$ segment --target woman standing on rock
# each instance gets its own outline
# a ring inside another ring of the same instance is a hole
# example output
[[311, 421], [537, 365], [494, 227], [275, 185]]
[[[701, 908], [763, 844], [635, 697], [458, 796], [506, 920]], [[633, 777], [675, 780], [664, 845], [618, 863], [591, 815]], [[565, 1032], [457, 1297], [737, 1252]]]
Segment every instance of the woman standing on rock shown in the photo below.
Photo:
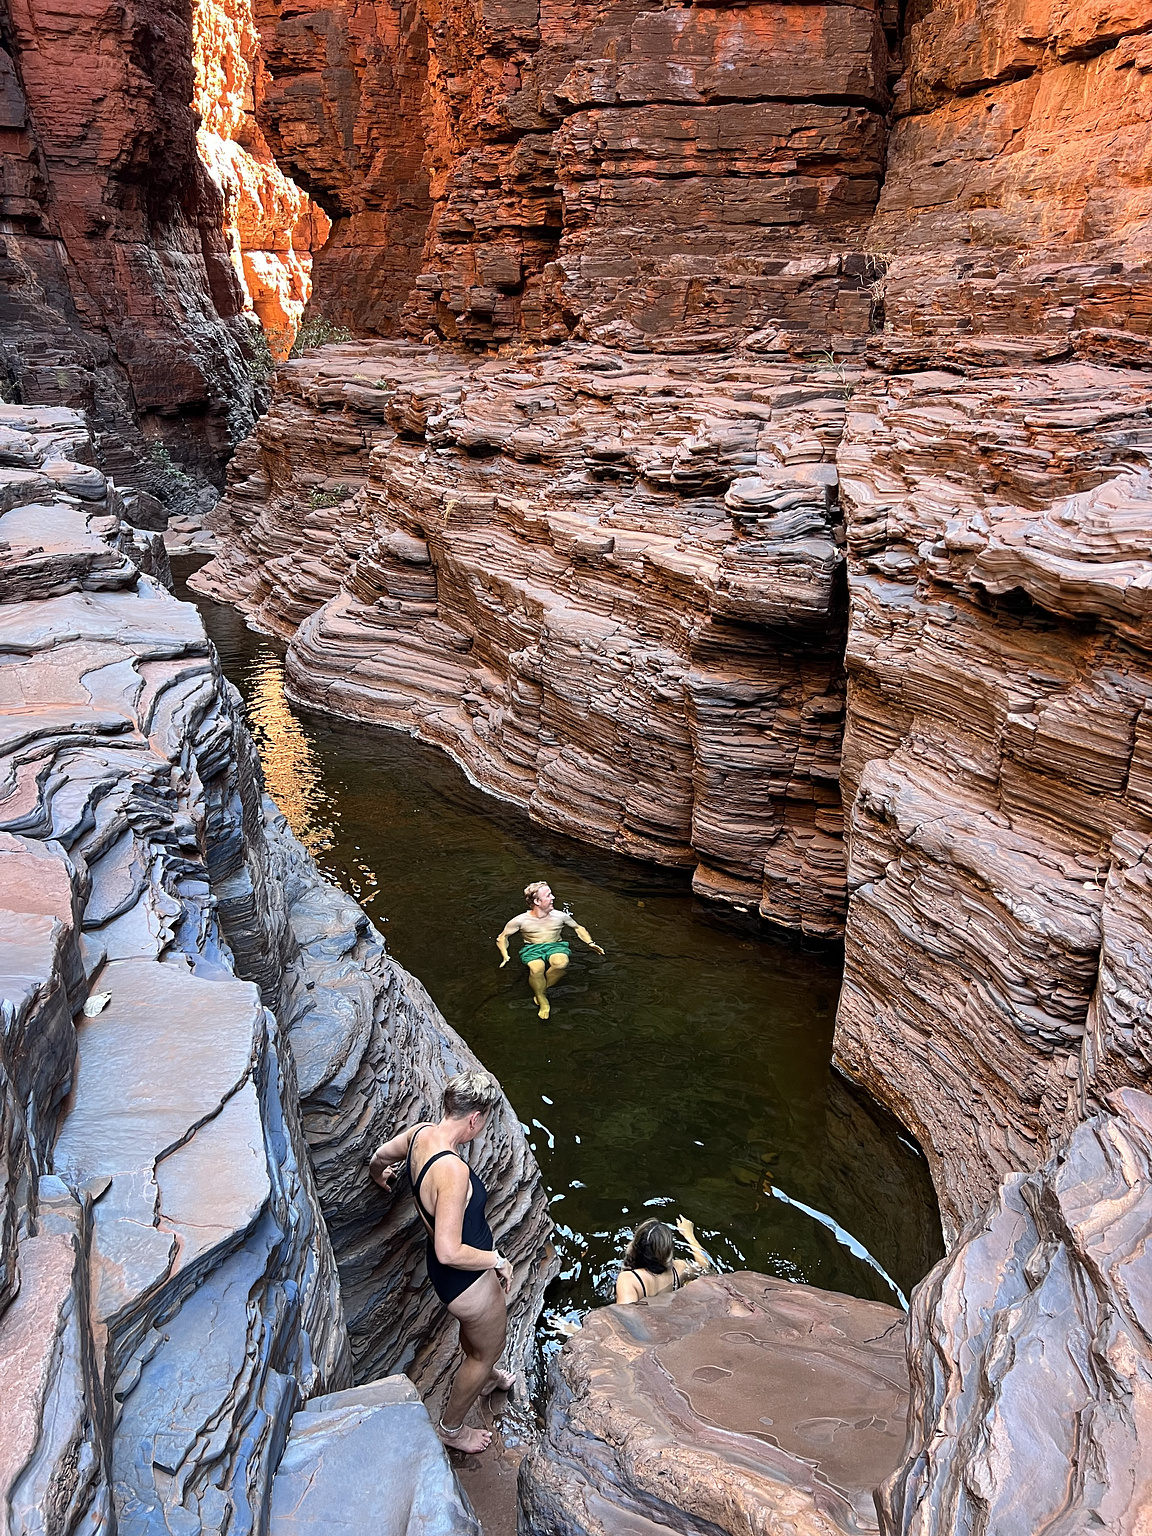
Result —
[[501, 1095], [498, 1084], [485, 1072], [466, 1072], [453, 1077], [445, 1087], [442, 1118], [438, 1123], [422, 1122], [402, 1131], [376, 1149], [369, 1162], [370, 1175], [381, 1188], [389, 1190], [398, 1167], [405, 1164], [419, 1213], [427, 1230], [427, 1270], [435, 1292], [459, 1324], [460, 1343], [466, 1357], [457, 1372], [438, 1428], [442, 1441], [451, 1448], [473, 1453], [485, 1450], [492, 1436], [488, 1430], [467, 1427], [463, 1420], [480, 1394], [511, 1389], [514, 1377], [495, 1368], [506, 1341], [506, 1298], [512, 1277], [512, 1265], [496, 1249], [485, 1215], [487, 1189], [458, 1151], [480, 1135]]

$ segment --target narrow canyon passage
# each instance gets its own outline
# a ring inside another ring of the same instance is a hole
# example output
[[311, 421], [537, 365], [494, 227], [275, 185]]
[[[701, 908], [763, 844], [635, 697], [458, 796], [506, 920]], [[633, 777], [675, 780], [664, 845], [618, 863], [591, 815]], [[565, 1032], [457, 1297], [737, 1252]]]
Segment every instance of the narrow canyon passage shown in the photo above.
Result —
[[[187, 592], [197, 602], [228, 675], [242, 693], [272, 793], [325, 873], [361, 900], [398, 960], [422, 980], [447, 1018], [499, 1077], [521, 1117], [549, 1188], [563, 1270], [548, 1295], [542, 1334], [549, 1340], [564, 1317], [609, 1299], [623, 1241], [635, 1221], [653, 1213], [691, 1215], [724, 1269], [746, 1268], [895, 1305], [942, 1253], [939, 1219], [925, 1160], [902, 1134], [830, 1069], [831, 1042], [842, 963], [841, 950], [767, 937], [763, 925], [727, 918], [691, 898], [687, 875], [615, 857], [534, 826], [524, 814], [474, 789], [446, 756], [396, 733], [337, 721], [292, 707], [285, 699], [280, 645], [249, 630], [238, 612]], [[493, 937], [517, 905], [525, 881], [545, 874], [609, 953], [603, 960], [574, 943], [574, 959], [547, 1026], [537, 1021], [518, 962], [500, 972]]]

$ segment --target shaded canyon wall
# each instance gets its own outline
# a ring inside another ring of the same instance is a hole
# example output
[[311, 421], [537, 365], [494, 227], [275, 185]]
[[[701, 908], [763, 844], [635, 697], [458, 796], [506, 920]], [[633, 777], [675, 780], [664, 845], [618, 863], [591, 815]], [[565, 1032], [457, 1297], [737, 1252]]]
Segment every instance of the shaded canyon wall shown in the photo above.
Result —
[[[384, 1197], [367, 1177], [366, 1157], [378, 1138], [412, 1115], [435, 1112], [445, 1077], [478, 1064], [417, 983], [392, 961], [359, 906], [323, 881], [261, 790], [258, 760], [197, 614], [137, 568], [158, 542], [124, 525], [120, 492], [95, 466], [84, 420], [70, 410], [0, 406], [0, 650], [1, 1086], [0, 1352], [7, 1363], [0, 1415], [0, 1481], [12, 1530], [204, 1531], [266, 1530], [273, 1482], [293, 1417], [307, 1399], [404, 1367], [435, 1406], [456, 1341], [423, 1277], [423, 1236], [411, 1200]], [[494, 1190], [493, 1225], [516, 1267], [509, 1361], [522, 1371], [549, 1265], [546, 1199], [514, 1111], [502, 1102], [476, 1156]], [[434, 1451], [448, 1488], [452, 1477], [425, 1416], [421, 1466]]]

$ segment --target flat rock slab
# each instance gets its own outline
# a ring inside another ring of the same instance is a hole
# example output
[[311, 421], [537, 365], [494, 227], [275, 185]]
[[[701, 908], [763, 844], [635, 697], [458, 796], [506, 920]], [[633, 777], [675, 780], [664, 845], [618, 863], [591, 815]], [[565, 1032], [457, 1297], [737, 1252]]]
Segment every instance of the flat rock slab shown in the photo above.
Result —
[[457, 1483], [445, 1450], [424, 1407], [405, 1378], [390, 1378], [319, 1398], [294, 1417], [285, 1452], [273, 1484], [269, 1536], [480, 1536], [480, 1527]]
[[685, 1533], [835, 1533], [878, 1529], [873, 1491], [897, 1467], [905, 1442], [908, 1396], [904, 1314], [893, 1308], [747, 1272], [703, 1279], [645, 1303], [595, 1310], [554, 1366], [546, 1436], [520, 1469], [520, 1499], [526, 1526], [535, 1536], [633, 1536], [670, 1527]]

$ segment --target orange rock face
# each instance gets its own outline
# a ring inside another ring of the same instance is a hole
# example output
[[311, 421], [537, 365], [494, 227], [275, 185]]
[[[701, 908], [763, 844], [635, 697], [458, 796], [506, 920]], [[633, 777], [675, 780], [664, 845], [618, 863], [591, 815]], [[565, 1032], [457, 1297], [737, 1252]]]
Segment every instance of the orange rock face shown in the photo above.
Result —
[[286, 357], [310, 296], [313, 252], [325, 242], [332, 224], [324, 212], [280, 170], [255, 119], [255, 102], [264, 80], [250, 0], [197, 0], [192, 15], [196, 78], [193, 105], [202, 120], [196, 136], [198, 152], [223, 199], [223, 231], [247, 310], [260, 320], [275, 358]]

